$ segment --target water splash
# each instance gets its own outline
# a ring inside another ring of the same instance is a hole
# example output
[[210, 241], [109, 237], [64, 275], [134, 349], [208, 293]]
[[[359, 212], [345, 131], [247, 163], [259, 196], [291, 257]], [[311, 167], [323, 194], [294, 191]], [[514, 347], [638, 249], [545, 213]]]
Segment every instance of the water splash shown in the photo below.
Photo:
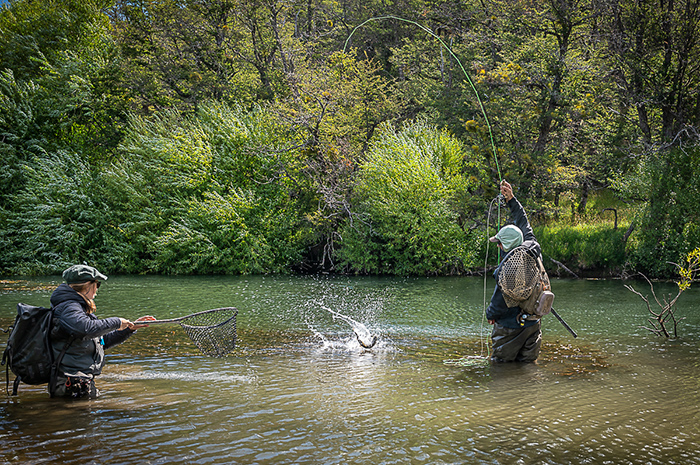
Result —
[[372, 335], [365, 325], [335, 311], [321, 304], [320, 307], [329, 312], [335, 318], [341, 319], [349, 324], [354, 332], [358, 342], [363, 348], [368, 349], [372, 348], [376, 344], [378, 339], [376, 335]]

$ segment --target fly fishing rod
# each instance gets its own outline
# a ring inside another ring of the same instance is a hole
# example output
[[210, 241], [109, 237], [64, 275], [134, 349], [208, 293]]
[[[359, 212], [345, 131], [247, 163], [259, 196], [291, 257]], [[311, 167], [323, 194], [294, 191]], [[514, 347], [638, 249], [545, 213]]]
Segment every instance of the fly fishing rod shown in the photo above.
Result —
[[415, 21], [392, 15], [386, 15], [369, 18], [355, 27], [346, 39], [343, 50], [345, 54], [352, 37], [356, 31], [368, 23], [373, 21], [390, 20], [394, 20], [412, 24], [425, 32], [437, 40], [457, 63], [464, 75], [466, 80], [473, 92], [477, 101], [488, 131], [492, 151], [499, 180], [503, 179], [501, 173], [500, 166], [498, 160], [497, 152], [490, 122], [481, 98], [473, 82], [462, 63], [448, 44], [444, 42], [440, 36], [428, 28]]

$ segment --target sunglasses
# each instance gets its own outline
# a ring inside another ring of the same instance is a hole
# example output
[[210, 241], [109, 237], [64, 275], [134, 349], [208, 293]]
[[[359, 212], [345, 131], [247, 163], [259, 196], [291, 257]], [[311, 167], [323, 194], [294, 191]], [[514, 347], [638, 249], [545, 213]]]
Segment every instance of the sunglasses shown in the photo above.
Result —
[[97, 290], [98, 289], [99, 289], [101, 285], [101, 282], [100, 281], [96, 281], [96, 280], [92, 282], [96, 283]]

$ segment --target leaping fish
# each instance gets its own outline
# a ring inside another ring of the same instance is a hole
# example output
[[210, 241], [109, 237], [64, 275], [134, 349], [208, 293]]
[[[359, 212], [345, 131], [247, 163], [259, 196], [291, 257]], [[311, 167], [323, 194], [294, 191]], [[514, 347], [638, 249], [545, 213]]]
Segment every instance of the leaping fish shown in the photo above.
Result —
[[336, 312], [331, 309], [324, 306], [321, 306], [335, 317], [345, 321], [351, 326], [355, 334], [359, 344], [364, 348], [369, 349], [375, 345], [377, 341], [377, 336], [371, 334], [364, 324], [356, 321], [351, 318]]

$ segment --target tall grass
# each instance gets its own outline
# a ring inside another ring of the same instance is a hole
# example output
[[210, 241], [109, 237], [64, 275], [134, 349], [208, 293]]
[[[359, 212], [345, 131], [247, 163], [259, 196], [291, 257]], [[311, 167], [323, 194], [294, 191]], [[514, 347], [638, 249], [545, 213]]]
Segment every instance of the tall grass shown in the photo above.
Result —
[[551, 260], [555, 260], [564, 264], [569, 268], [583, 274], [594, 272], [598, 274], [603, 270], [610, 273], [619, 273], [625, 267], [626, 259], [626, 245], [623, 241], [625, 228], [616, 229], [605, 223], [598, 224], [560, 225], [534, 227], [535, 233], [542, 247], [545, 264], [550, 270], [557, 265]]

